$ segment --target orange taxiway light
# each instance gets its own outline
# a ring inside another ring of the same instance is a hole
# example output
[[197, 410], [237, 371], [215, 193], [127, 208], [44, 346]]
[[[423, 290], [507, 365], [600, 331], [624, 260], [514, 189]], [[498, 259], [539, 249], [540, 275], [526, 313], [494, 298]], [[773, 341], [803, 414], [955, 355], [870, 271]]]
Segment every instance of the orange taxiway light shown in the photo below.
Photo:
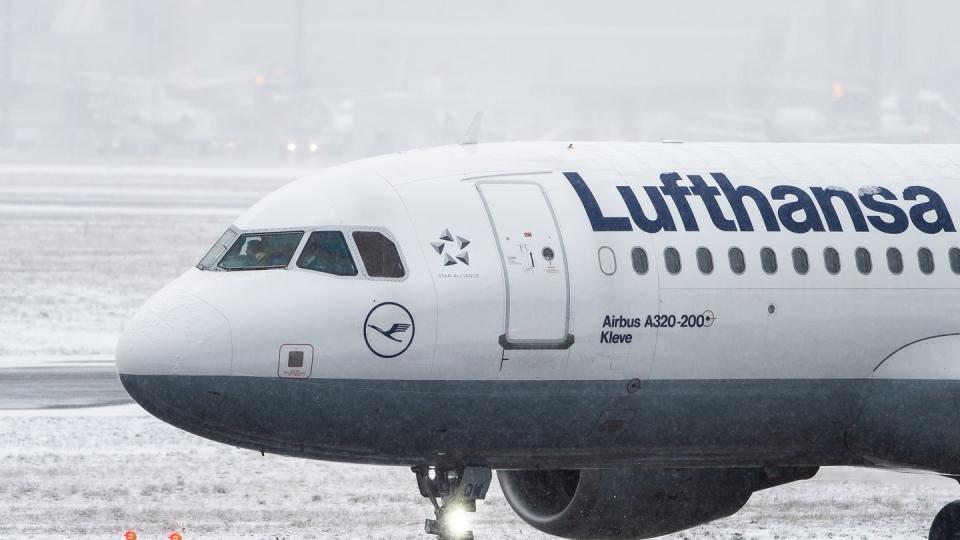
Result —
[[123, 536], [124, 540], [137, 540], [138, 536], [136, 532], [133, 530], [126, 530]]

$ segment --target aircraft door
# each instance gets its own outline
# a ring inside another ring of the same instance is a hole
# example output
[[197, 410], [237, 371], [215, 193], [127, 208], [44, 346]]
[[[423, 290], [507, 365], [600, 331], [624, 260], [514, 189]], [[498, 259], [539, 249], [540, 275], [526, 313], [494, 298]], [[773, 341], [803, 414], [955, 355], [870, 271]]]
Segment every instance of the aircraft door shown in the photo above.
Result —
[[497, 240], [504, 272], [506, 291], [506, 309], [504, 330], [499, 340], [504, 349], [567, 349], [574, 341], [569, 332], [569, 281], [564, 247], [552, 207], [539, 183], [517, 181], [485, 181], [476, 184], [482, 197]]

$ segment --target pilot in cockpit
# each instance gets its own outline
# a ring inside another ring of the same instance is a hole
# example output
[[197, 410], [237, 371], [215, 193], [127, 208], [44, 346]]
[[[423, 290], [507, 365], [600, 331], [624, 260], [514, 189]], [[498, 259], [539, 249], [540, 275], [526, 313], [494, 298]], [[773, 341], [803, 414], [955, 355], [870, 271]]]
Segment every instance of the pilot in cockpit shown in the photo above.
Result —
[[262, 241], [259, 239], [252, 239], [246, 244], [245, 254], [250, 266], [265, 266], [268, 264], [267, 257], [267, 253]]

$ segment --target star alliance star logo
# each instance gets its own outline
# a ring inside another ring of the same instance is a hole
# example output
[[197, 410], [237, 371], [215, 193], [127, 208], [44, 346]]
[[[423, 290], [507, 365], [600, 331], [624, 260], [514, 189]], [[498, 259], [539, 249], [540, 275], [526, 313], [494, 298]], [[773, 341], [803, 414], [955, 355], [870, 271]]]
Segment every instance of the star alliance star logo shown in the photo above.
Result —
[[451, 266], [459, 264], [469, 265], [469, 255], [465, 248], [470, 244], [470, 241], [460, 236], [454, 236], [447, 228], [440, 235], [438, 241], [431, 242], [431, 246], [443, 259], [443, 266]]

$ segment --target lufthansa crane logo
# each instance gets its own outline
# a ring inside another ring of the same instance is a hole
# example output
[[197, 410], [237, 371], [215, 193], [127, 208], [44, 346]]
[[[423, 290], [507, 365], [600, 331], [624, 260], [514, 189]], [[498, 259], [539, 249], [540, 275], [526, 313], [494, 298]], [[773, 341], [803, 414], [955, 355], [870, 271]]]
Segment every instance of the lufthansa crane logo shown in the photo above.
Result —
[[363, 330], [365, 343], [373, 354], [383, 358], [393, 358], [402, 354], [408, 349], [414, 338], [415, 330], [415, 323], [409, 311], [400, 304], [392, 302], [384, 302], [375, 306], [368, 314], [364, 322]]

